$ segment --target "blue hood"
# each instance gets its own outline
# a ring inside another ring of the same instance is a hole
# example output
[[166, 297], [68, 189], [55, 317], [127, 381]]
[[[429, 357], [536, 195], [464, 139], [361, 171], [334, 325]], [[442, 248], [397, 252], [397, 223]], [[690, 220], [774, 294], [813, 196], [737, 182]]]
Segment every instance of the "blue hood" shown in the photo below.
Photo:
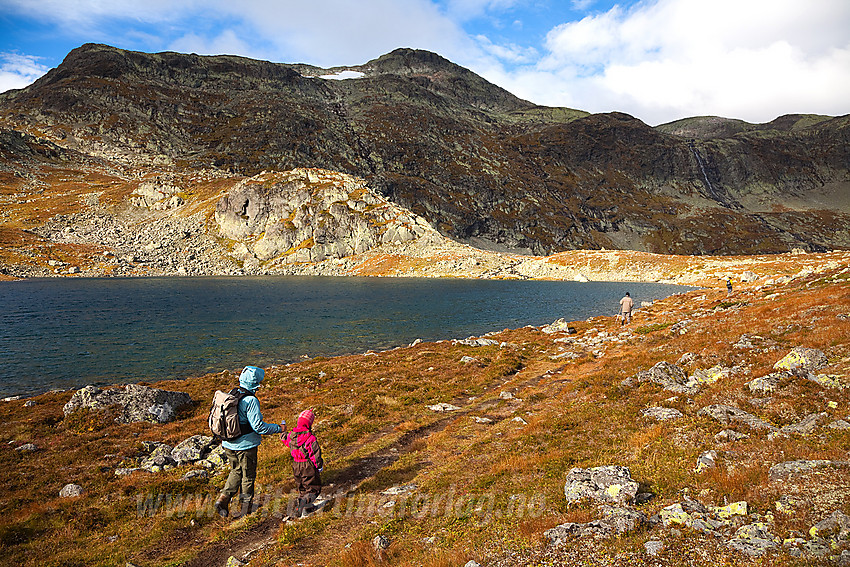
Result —
[[263, 380], [265, 374], [263, 369], [255, 366], [246, 366], [243, 370], [240, 376], [239, 383], [241, 387], [251, 391], [255, 391]]

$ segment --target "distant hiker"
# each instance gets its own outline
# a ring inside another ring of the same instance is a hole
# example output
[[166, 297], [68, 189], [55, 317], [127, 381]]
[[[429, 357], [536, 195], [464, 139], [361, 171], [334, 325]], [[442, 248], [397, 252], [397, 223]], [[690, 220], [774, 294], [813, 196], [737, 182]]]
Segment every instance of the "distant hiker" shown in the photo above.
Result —
[[299, 494], [296, 506], [294, 517], [298, 518], [307, 515], [316, 510], [314, 503], [321, 491], [322, 486], [320, 477], [324, 464], [319, 444], [311, 429], [315, 416], [313, 410], [308, 409], [301, 412], [297, 420], [297, 426], [282, 440], [289, 449], [293, 459], [293, 474]]
[[727, 291], [727, 295], [731, 294], [732, 292], [732, 286], [731, 279], [727, 277], [726, 282]]
[[630, 323], [631, 319], [631, 314], [634, 303], [630, 296], [629, 292], [626, 292], [625, 296], [620, 300], [620, 305], [621, 305], [619, 317], [622, 325]]
[[227, 517], [230, 500], [239, 493], [240, 509], [242, 515], [249, 513], [253, 499], [258, 457], [258, 448], [261, 442], [261, 435], [280, 433], [286, 429], [285, 421], [281, 425], [264, 423], [258, 399], [255, 394], [264, 378], [264, 369], [253, 366], [245, 366], [239, 378], [239, 391], [236, 395], [241, 397], [238, 402], [238, 418], [244, 434], [230, 440], [222, 440], [222, 446], [230, 464], [231, 469], [225, 485], [214, 505], [215, 509], [220, 516]]

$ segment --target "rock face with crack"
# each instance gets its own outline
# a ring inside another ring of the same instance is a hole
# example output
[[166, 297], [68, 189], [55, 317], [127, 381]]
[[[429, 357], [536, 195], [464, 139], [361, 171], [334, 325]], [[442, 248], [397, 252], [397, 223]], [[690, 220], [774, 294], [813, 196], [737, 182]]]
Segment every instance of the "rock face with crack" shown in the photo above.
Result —
[[98, 410], [105, 410], [112, 407], [117, 408], [118, 412], [116, 419], [117, 423], [128, 423], [142, 421], [158, 423], [166, 423], [174, 419], [178, 410], [192, 402], [191, 397], [187, 393], [162, 390], [134, 384], [129, 384], [125, 386], [104, 390], [92, 385], [87, 386], [77, 391], [65, 405], [63, 411], [66, 416], [81, 408], [88, 408]]
[[222, 236], [240, 243], [244, 247], [241, 256], [252, 256], [261, 261], [279, 258], [287, 263], [318, 262], [328, 259], [339, 259], [364, 252], [381, 245], [403, 244], [425, 237], [440, 238], [424, 219], [389, 202], [369, 189], [363, 180], [326, 171], [297, 169], [285, 174], [275, 173], [262, 174], [240, 182], [217, 202], [215, 218]]

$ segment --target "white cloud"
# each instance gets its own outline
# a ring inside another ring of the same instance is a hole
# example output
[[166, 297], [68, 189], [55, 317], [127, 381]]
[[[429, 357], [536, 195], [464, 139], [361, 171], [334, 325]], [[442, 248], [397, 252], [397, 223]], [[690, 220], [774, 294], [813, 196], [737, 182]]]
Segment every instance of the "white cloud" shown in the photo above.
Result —
[[[510, 74], [507, 88], [520, 96], [543, 104], [576, 106], [589, 111], [624, 110], [652, 124], [700, 114], [715, 114], [755, 121], [768, 121], [783, 113], [805, 112], [839, 114], [850, 112], [850, 5], [846, 0], [814, 0], [804, 3], [788, 0], [715, 0], [709, 3], [686, 0], [663, 0], [640, 4], [629, 10], [615, 6], [610, 11], [554, 27], [546, 38], [547, 53], [534, 68]], [[535, 81], [529, 75], [541, 74]]]
[[46, 66], [38, 63], [38, 58], [34, 56], [22, 55], [14, 53], [0, 53], [0, 92], [4, 92], [11, 89], [20, 89], [30, 84], [49, 70]]

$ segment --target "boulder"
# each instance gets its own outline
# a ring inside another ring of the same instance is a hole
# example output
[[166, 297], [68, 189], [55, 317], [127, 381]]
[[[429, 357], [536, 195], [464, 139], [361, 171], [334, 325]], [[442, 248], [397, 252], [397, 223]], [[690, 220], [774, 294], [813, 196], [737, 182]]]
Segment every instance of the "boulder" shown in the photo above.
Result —
[[709, 416], [727, 426], [733, 423], [740, 423], [748, 426], [754, 429], [766, 429], [771, 431], [775, 431], [776, 427], [747, 412], [731, 406], [719, 404], [707, 406], [698, 411], [698, 415], [704, 415]]
[[803, 475], [819, 469], [834, 466], [833, 461], [823, 460], [796, 460], [775, 464], [769, 470], [769, 479], [772, 481], [783, 481], [795, 476]]
[[651, 369], [639, 372], [634, 378], [640, 383], [648, 381], [659, 385], [666, 390], [678, 393], [691, 394], [698, 392], [698, 387], [694, 384], [690, 384], [688, 378], [682, 368], [675, 364], [672, 364], [665, 361], [661, 361], [654, 365]]
[[641, 410], [641, 415], [660, 421], [665, 421], [674, 420], [682, 417], [683, 414], [678, 410], [674, 408], [654, 407], [651, 407]]
[[588, 469], [574, 468], [568, 473], [564, 488], [565, 496], [568, 504], [577, 503], [587, 499], [597, 502], [623, 505], [633, 502], [639, 487], [639, 483], [631, 479], [630, 471], [627, 467], [611, 465]]
[[725, 442], [741, 440], [749, 437], [748, 435], [740, 433], [734, 430], [730, 429], [725, 429], [717, 433], [714, 437], [715, 441], [720, 442]]
[[443, 402], [436, 404], [427, 406], [427, 408], [433, 411], [442, 413], [447, 412], [460, 410], [461, 408], [448, 403]]
[[214, 440], [212, 436], [198, 435], [194, 435], [179, 443], [172, 450], [170, 456], [179, 465], [200, 461], [213, 444]]
[[784, 426], [780, 429], [780, 433], [788, 435], [792, 434], [805, 435], [811, 434], [815, 429], [817, 427], [828, 418], [828, 414], [824, 412], [820, 413], [814, 413], [807, 416], [800, 421], [796, 423]]
[[765, 553], [779, 548], [779, 539], [769, 531], [767, 526], [763, 523], [758, 522], [741, 526], [736, 532], [734, 538], [728, 542], [729, 547], [749, 556], [760, 556]]
[[115, 408], [119, 411], [115, 422], [122, 423], [128, 423], [142, 421], [157, 423], [165, 423], [173, 420], [176, 416], [176, 411], [182, 407], [192, 403], [191, 397], [187, 393], [162, 390], [134, 384], [129, 384], [125, 386], [104, 390], [92, 385], [87, 386], [77, 391], [65, 405], [63, 411], [66, 416], [82, 408], [99, 409]]
[[570, 328], [569, 324], [562, 318], [559, 319], [550, 324], [545, 326], [541, 328], [541, 331], [547, 334], [550, 334], [560, 332], [569, 332]]
[[774, 365], [774, 370], [780, 370], [793, 371], [800, 368], [813, 372], [821, 368], [827, 364], [828, 360], [824, 353], [817, 349], [802, 347], [796, 347]]
[[699, 456], [694, 472], [701, 473], [709, 469], [716, 467], [717, 452], [713, 450], [709, 450], [704, 452]]
[[696, 386], [704, 384], [710, 384], [714, 383], [720, 379], [729, 377], [733, 371], [720, 365], [717, 365], [708, 369], [698, 369], [689, 377], [687, 384], [691, 386]]
[[59, 491], [59, 496], [63, 498], [77, 497], [81, 496], [85, 492], [82, 486], [75, 484], [67, 484]]
[[554, 545], [563, 545], [569, 537], [585, 537], [590, 536], [598, 539], [602, 539], [633, 532], [643, 529], [649, 523], [646, 514], [629, 507], [609, 506], [601, 506], [602, 518], [586, 523], [565, 523], [545, 531], [544, 536]]
[[850, 517], [839, 510], [836, 510], [828, 517], [811, 527], [808, 534], [813, 538], [834, 538], [838, 540], [847, 541], [850, 537]]
[[754, 393], [773, 392], [779, 387], [782, 382], [790, 380], [794, 376], [789, 372], [776, 372], [760, 377], [755, 378], [746, 384], [750, 391]]

